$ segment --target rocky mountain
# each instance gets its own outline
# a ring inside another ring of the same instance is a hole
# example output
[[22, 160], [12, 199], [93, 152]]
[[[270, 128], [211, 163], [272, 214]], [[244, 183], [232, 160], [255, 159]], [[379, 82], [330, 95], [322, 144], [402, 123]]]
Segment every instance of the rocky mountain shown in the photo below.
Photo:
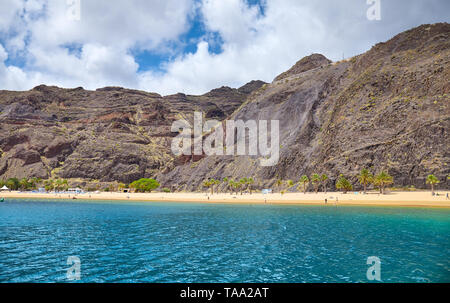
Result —
[[294, 66], [287, 71], [281, 74], [274, 79], [274, 81], [279, 81], [283, 79], [288, 78], [291, 76], [303, 73], [304, 72], [320, 67], [329, 65], [329, 64], [333, 62], [331, 61], [324, 56], [320, 54], [312, 54], [312, 55], [305, 57], [297, 62]]
[[[164, 186], [184, 190], [200, 190], [202, 181], [208, 178], [221, 179], [225, 177], [255, 177], [258, 187], [270, 187], [278, 178], [298, 180], [302, 174], [325, 173], [330, 176], [330, 185], [342, 173], [356, 185], [356, 176], [363, 167], [369, 168], [375, 173], [385, 169], [393, 176], [396, 186], [414, 186], [424, 189], [426, 176], [432, 172], [440, 179], [444, 188], [449, 173], [450, 85], [450, 23], [421, 26], [400, 34], [385, 43], [379, 43], [367, 52], [349, 59], [333, 63], [322, 55], [314, 54], [304, 58], [269, 84], [259, 81], [253, 81], [238, 89], [222, 87], [201, 96], [179, 94], [163, 97], [157, 94], [115, 87], [109, 87], [92, 91], [41, 86], [25, 92], [0, 91], [0, 177], [63, 177], [76, 181], [89, 180], [130, 182], [142, 177], [156, 177]], [[207, 119], [280, 120], [280, 160], [277, 165], [269, 167], [259, 166], [259, 156], [174, 157], [169, 145], [176, 134], [169, 132], [172, 122], [181, 118], [192, 120], [193, 111], [201, 111]]]
[[300, 60], [293, 68], [277, 77], [273, 82], [252, 93], [242, 107], [232, 115], [232, 119], [252, 120], [280, 120], [280, 162], [273, 167], [261, 167], [258, 163], [258, 157], [207, 157], [197, 162], [176, 167], [171, 172], [157, 176], [165, 184], [177, 184], [178, 188], [194, 190], [201, 188], [201, 181], [210, 178], [220, 179], [224, 177], [256, 177], [258, 187], [270, 187], [278, 179], [298, 181], [302, 174], [327, 173], [333, 185], [339, 174], [344, 174], [357, 184], [356, 176], [362, 168], [370, 168], [372, 172], [388, 171], [393, 177], [397, 186], [414, 186], [425, 189], [425, 177], [433, 172], [441, 181], [441, 186], [446, 187], [450, 158], [449, 148], [450, 110], [450, 25], [446, 23], [430, 25], [424, 25], [400, 34], [385, 43], [379, 43], [366, 53], [340, 62], [332, 63], [321, 55], [316, 54]]
[[0, 91], [0, 176], [4, 179], [12, 177], [39, 177], [44, 179], [55, 177], [105, 181], [119, 181], [128, 183], [139, 178], [172, 169], [175, 161], [170, 149], [171, 138], [175, 135], [170, 131], [172, 122], [179, 119], [190, 119], [194, 111], [199, 111], [211, 118], [222, 119], [235, 111], [245, 100], [252, 91], [265, 84], [261, 81], [254, 81], [238, 89], [223, 87], [201, 96], [193, 96], [181, 94], [163, 97], [157, 94], [117, 87], [108, 87], [90, 91], [81, 88], [67, 89], [42, 85], [25, 92]]

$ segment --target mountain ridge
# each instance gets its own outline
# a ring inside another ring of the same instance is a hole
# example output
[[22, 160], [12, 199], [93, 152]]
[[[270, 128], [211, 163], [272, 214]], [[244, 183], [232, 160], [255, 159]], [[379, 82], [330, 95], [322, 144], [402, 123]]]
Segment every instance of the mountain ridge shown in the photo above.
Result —
[[277, 179], [291, 179], [297, 181], [303, 174], [324, 173], [330, 175], [330, 183], [334, 183], [341, 173], [350, 178], [355, 187], [359, 189], [357, 175], [362, 168], [369, 168], [374, 174], [384, 170], [394, 176], [395, 185], [426, 188], [425, 179], [427, 175], [433, 173], [440, 179], [443, 186], [448, 183], [450, 155], [448, 149], [450, 121], [449, 100], [450, 25], [446, 22], [430, 25], [423, 25], [400, 34], [386, 42], [377, 44], [368, 52], [343, 61], [315, 66], [286, 75], [285, 73], [263, 88], [254, 92], [244, 104], [232, 115], [232, 119], [280, 120], [280, 162], [276, 166], [265, 168], [257, 166], [257, 157], [208, 157], [191, 166], [187, 165], [177, 167], [170, 173], [158, 176], [163, 184], [176, 184], [181, 190], [200, 190], [201, 180], [210, 179], [253, 177], [258, 180], [257, 188], [269, 188], [274, 185]]
[[[181, 93], [168, 96], [116, 87], [107, 87], [88, 92], [82, 88], [64, 89], [42, 85], [25, 92], [0, 91], [0, 178], [19, 177], [68, 178], [81, 184], [87, 180], [98, 182], [120, 181], [128, 183], [141, 177], [156, 177], [163, 186], [181, 190], [200, 190], [204, 179], [255, 177], [259, 188], [270, 187], [279, 179], [298, 180], [302, 174], [327, 173], [332, 184], [342, 172], [357, 186], [356, 174], [363, 168], [369, 168], [374, 173], [385, 170], [394, 176], [395, 185], [425, 188], [425, 176], [433, 172], [446, 186], [450, 157], [448, 149], [450, 121], [449, 101], [450, 87], [450, 25], [445, 23], [423, 25], [399, 34], [386, 42], [378, 43], [367, 52], [346, 60], [332, 62], [318, 53], [301, 59], [292, 68], [276, 77], [272, 83], [252, 81], [236, 89], [221, 87], [199, 96], [186, 95]], [[192, 120], [193, 111], [201, 111], [205, 118], [222, 121], [226, 119], [280, 120], [280, 162], [272, 167], [259, 167], [257, 157], [203, 157], [178, 159], [171, 154], [170, 143], [175, 134], [170, 132], [171, 122], [180, 119]]]

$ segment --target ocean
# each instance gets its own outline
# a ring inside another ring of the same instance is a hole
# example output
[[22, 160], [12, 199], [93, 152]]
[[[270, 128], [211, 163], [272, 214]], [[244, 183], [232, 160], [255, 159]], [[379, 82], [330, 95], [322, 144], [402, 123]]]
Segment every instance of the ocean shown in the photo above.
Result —
[[[161, 203], [66, 200], [9, 199], [4, 203], [0, 203], [0, 282], [195, 282], [249, 282], [260, 283], [335, 282], [339, 283], [358, 282], [450, 282], [450, 209], [389, 207], [311, 206], [240, 205], [181, 203]], [[367, 262], [375, 259], [380, 261], [376, 270], [380, 281], [374, 280], [373, 271], [368, 269], [375, 263]]]

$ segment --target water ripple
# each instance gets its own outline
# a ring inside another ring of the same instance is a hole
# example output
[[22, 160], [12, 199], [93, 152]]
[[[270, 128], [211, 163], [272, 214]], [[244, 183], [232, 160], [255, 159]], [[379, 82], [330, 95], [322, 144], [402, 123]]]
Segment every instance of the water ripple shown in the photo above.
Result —
[[450, 210], [347, 207], [334, 208], [311, 206], [251, 206], [139, 203], [62, 202], [16, 200], [0, 205], [0, 282], [66, 282], [67, 256], [78, 256], [81, 260], [81, 282], [366, 282], [367, 256], [378, 256], [382, 262], [382, 281], [387, 282], [450, 282], [450, 214]]

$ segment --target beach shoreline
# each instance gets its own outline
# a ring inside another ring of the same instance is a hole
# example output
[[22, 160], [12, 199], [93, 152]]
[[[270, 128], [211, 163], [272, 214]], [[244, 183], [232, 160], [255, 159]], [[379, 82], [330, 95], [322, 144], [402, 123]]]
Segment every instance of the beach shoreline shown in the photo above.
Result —
[[334, 192], [326, 193], [309, 193], [305, 194], [301, 193], [287, 193], [282, 195], [279, 193], [268, 194], [256, 193], [251, 195], [247, 193], [243, 195], [233, 195], [225, 193], [221, 193], [212, 195], [208, 193], [162, 193], [158, 192], [150, 193], [123, 193], [109, 192], [74, 194], [60, 193], [5, 192], [1, 192], [0, 197], [7, 198], [40, 199], [72, 199], [89, 200], [135, 201], [146, 202], [166, 202], [207, 203], [214, 204], [218, 203], [225, 204], [260, 204], [283, 205], [342, 205], [365, 206], [387, 206], [410, 207], [431, 207], [450, 208], [450, 200], [445, 199], [447, 192], [443, 191], [436, 191], [440, 196], [432, 196], [429, 191], [418, 191], [416, 192], [393, 192], [386, 195], [381, 195], [375, 192], [371, 192], [367, 194], [357, 193], [352, 192], [346, 194]]

